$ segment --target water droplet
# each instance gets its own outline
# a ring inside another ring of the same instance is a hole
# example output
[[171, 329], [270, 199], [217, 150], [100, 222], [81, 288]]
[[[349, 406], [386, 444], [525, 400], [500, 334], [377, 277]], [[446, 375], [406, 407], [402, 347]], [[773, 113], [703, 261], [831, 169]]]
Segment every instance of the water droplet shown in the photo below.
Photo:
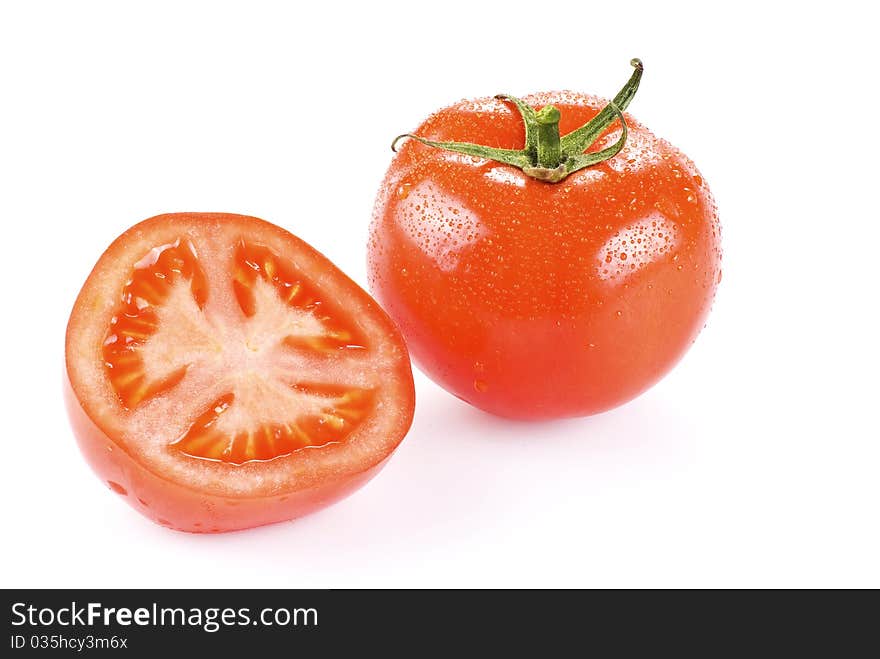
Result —
[[397, 190], [397, 194], [398, 198], [402, 200], [407, 198], [413, 185], [408, 183], [404, 183], [399, 186]]
[[623, 313], [621, 310], [617, 310], [619, 311], [616, 311], [616, 316], [618, 317], [622, 317]]
[[113, 481], [107, 480], [108, 484], [111, 489], [118, 494], [123, 496], [127, 496], [127, 490], [121, 485]]
[[488, 390], [488, 385], [485, 381], [477, 379], [473, 383], [474, 389], [478, 392], [483, 393]]

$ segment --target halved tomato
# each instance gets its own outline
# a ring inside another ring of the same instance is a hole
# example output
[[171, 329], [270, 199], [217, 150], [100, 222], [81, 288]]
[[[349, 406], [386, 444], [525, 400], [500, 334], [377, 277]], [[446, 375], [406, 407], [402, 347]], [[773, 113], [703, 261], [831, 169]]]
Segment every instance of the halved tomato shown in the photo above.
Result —
[[283, 229], [253, 217], [208, 212], [160, 215], [134, 226], [117, 239], [100, 258], [78, 296], [68, 324], [66, 340], [66, 398], [71, 421], [81, 449], [98, 476], [140, 512], [162, 525], [191, 532], [230, 531], [294, 518], [331, 503], [362, 485], [378, 470], [409, 430], [415, 404], [410, 360], [399, 331], [374, 300], [317, 251]]

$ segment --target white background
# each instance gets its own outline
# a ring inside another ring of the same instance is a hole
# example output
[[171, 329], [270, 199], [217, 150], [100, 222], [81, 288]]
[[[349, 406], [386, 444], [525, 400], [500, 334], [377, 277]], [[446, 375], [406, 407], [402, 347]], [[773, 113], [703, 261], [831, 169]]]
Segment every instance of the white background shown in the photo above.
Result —
[[[0, 586], [259, 586], [880, 586], [877, 271], [880, 225], [876, 201], [878, 164], [875, 22], [858, 12], [865, 3], [739, 3], [723, 10], [708, 2], [494, 3], [443, 1], [425, 4], [333, 3], [3, 3], [0, 13], [0, 220], [2, 224], [2, 401]], [[708, 325], [690, 353], [664, 381], [630, 404], [598, 417], [533, 425], [499, 420], [472, 409], [417, 374], [418, 405], [412, 430], [382, 474], [351, 498], [300, 521], [218, 537], [168, 531], [139, 516], [94, 477], [78, 453], [61, 404], [63, 332], [75, 294], [104, 247], [130, 224], [161, 212], [192, 210], [241, 212], [269, 219], [300, 235], [364, 285], [366, 237], [374, 194], [391, 157], [389, 141], [437, 108], [465, 97], [569, 88], [611, 96], [629, 75], [632, 56], [643, 58], [647, 72], [630, 112], [693, 157], [715, 193], [724, 229], [724, 279]]]

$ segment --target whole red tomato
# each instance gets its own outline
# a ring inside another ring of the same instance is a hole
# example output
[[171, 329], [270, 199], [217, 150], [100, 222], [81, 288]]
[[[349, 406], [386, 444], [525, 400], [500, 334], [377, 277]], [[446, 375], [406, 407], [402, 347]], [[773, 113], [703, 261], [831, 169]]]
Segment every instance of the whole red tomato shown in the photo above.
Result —
[[371, 230], [368, 265], [371, 289], [401, 328], [414, 359], [430, 377], [457, 396], [486, 411], [508, 417], [532, 419], [587, 415], [604, 411], [634, 398], [667, 373], [694, 341], [706, 318], [720, 277], [720, 228], [713, 199], [705, 181], [685, 155], [622, 112], [635, 93], [643, 67], [634, 59], [635, 73], [611, 104], [580, 93], [541, 93], [521, 100], [505, 97], [463, 101], [431, 115], [400, 148], [379, 190]]

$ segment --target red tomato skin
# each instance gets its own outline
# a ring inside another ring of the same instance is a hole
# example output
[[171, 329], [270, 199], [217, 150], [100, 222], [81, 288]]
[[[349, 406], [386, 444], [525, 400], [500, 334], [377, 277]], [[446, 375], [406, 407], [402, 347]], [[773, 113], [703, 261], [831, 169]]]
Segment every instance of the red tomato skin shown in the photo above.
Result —
[[71, 426], [81, 452], [98, 478], [142, 515], [161, 525], [175, 530], [196, 533], [216, 533], [240, 530], [294, 519], [326, 507], [344, 498], [364, 485], [381, 470], [387, 459], [358, 474], [326, 484], [272, 497], [223, 497], [188, 488], [149, 470], [109, 437], [86, 413], [73, 390], [66, 373], [63, 382], [65, 404]]
[[[720, 229], [713, 197], [704, 181], [688, 158], [627, 115], [630, 136], [624, 151], [615, 158], [551, 185], [535, 180], [508, 166], [449, 153], [408, 140], [395, 158], [380, 189], [371, 226], [368, 260], [370, 288], [402, 330], [414, 360], [433, 380], [463, 400], [496, 415], [524, 420], [593, 415], [627, 402], [657, 382], [682, 357], [703, 326], [720, 279]], [[415, 133], [433, 140], [467, 141], [504, 148], [521, 148], [524, 138], [520, 119], [501, 102], [485, 99], [453, 105], [431, 116]], [[562, 111], [562, 135], [591, 119], [601, 106], [597, 98], [571, 93], [526, 98], [535, 108], [551, 102]]]

